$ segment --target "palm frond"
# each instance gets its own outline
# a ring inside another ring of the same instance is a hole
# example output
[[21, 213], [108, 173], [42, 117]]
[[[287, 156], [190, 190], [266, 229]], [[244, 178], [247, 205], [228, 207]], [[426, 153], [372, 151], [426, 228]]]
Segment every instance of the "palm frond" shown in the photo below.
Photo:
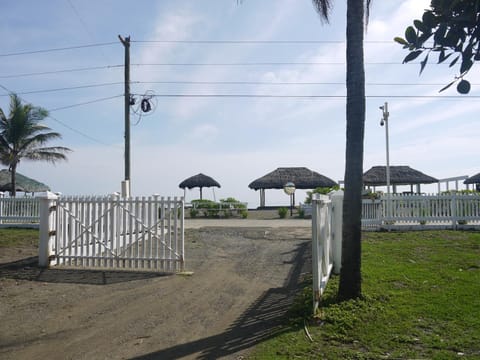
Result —
[[329, 19], [330, 10], [332, 5], [330, 0], [312, 0], [314, 6], [317, 12], [320, 16], [320, 18], [328, 23]]

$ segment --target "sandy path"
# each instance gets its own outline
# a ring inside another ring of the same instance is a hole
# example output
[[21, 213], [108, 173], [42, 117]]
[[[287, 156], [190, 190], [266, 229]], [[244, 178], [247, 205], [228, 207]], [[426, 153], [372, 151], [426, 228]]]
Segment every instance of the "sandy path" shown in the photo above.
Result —
[[[87, 271], [54, 269], [42, 270], [35, 266], [35, 249], [9, 249], [0, 256], [0, 359], [218, 359], [238, 359], [256, 343], [270, 336], [281, 320], [292, 299], [292, 294], [308, 260], [310, 227], [285, 228], [205, 228], [186, 231], [186, 253], [187, 269], [195, 272], [193, 276], [160, 276], [149, 273]], [[12, 260], [24, 259], [18, 263]]]

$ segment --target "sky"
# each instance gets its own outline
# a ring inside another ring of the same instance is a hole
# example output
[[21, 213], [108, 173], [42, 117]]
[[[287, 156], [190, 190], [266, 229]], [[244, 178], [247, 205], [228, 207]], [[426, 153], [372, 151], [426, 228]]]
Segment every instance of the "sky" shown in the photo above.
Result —
[[[186, 178], [203, 172], [221, 183], [221, 188], [204, 189], [204, 198], [215, 200], [233, 197], [254, 207], [259, 206], [259, 193], [248, 188], [248, 184], [279, 167], [307, 167], [336, 181], [343, 179], [345, 160], [345, 35], [346, 1], [335, 1], [329, 23], [321, 22], [310, 0], [162, 0], [125, 1], [121, 0], [2, 1], [0, 68], [0, 107], [8, 113], [10, 91], [17, 93], [23, 101], [49, 110], [50, 115], [43, 123], [62, 134], [62, 139], [50, 144], [71, 147], [68, 161], [55, 164], [21, 161], [18, 172], [48, 184], [53, 191], [71, 195], [102, 195], [120, 192], [124, 173], [124, 47], [117, 36], [130, 37], [131, 89], [137, 102], [131, 109], [131, 184], [133, 196], [184, 196], [178, 184]], [[364, 170], [386, 163], [386, 129], [380, 126], [381, 106], [387, 101], [389, 110], [389, 153], [391, 165], [407, 165], [439, 179], [475, 174], [480, 171], [478, 156], [479, 124], [479, 68], [474, 66], [468, 77], [473, 86], [469, 95], [458, 95], [453, 87], [439, 94], [440, 89], [458, 74], [458, 68], [430, 62], [420, 77], [418, 64], [401, 64], [408, 52], [393, 41], [430, 5], [426, 0], [385, 0], [372, 2], [365, 41], [366, 103]], [[289, 197], [280, 190], [266, 190], [266, 205], [289, 205]], [[142, 113], [139, 104], [144, 97], [151, 95], [152, 112]], [[186, 192], [186, 201], [200, 197], [197, 188]], [[304, 201], [305, 191], [297, 190], [296, 201]], [[422, 191], [436, 191], [436, 187], [425, 186]]]

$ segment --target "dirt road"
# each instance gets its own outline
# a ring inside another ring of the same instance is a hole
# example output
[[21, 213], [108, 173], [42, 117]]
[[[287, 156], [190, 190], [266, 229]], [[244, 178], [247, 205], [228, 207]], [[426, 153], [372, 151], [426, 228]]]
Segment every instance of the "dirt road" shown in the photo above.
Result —
[[57, 269], [41, 270], [36, 265], [36, 249], [30, 248], [0, 250], [0, 359], [240, 359], [257, 343], [272, 335], [291, 303], [292, 295], [301, 276], [309, 265], [310, 227], [252, 228], [207, 228], [186, 230], [186, 253], [187, 269], [195, 273], [191, 276], [170, 275], [165, 277], [150, 273], [88, 271]]

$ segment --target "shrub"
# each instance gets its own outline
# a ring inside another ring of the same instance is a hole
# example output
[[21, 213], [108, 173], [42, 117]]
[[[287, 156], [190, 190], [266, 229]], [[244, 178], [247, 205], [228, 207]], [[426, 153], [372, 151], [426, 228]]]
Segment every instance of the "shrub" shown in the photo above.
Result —
[[194, 208], [191, 208], [190, 211], [190, 216], [191, 218], [195, 218], [198, 214], [198, 210]]
[[245, 219], [248, 217], [248, 212], [245, 208], [245, 210], [242, 210], [241, 212], [241, 216], [244, 220]]
[[312, 202], [312, 195], [315, 194], [321, 194], [325, 195], [335, 190], [339, 190], [341, 188], [337, 185], [333, 187], [319, 187], [311, 191], [307, 191], [307, 196], [305, 200], [305, 204], [311, 204]]
[[288, 212], [288, 209], [286, 207], [282, 207], [278, 209], [278, 213], [280, 217], [281, 218], [285, 218]]
[[303, 219], [305, 216], [305, 211], [303, 207], [298, 207], [298, 216]]

